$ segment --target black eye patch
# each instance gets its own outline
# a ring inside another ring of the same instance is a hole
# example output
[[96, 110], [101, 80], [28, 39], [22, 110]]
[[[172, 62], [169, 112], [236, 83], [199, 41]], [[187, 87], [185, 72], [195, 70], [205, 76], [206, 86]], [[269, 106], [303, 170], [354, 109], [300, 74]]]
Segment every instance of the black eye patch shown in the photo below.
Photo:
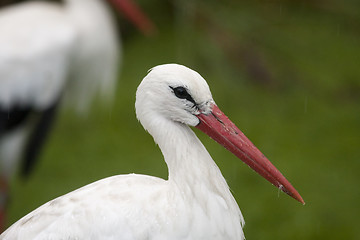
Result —
[[185, 99], [191, 102], [195, 105], [197, 105], [193, 98], [191, 96], [184, 87], [175, 87], [175, 88], [170, 86], [170, 87], [173, 91], [176, 97], [180, 98], [181, 99]]

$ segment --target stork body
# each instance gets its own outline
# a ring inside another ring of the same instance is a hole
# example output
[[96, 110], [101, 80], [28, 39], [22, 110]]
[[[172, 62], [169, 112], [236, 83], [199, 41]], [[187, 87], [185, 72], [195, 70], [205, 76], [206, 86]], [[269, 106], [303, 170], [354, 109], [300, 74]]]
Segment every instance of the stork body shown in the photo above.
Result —
[[[196, 187], [192, 188], [189, 184], [178, 186], [176, 182], [161, 179], [149, 176], [132, 174], [133, 175], [120, 175], [101, 180], [49, 202], [20, 220], [0, 237], [0, 239], [103, 239], [165, 239], [243, 239], [240, 211], [228, 190], [215, 193], [209, 190], [217, 190], [215, 185], [208, 189], [205, 183], [196, 183]], [[219, 179], [212, 179], [224, 181], [221, 174]]]
[[[215, 127], [217, 132], [226, 131], [232, 135], [222, 138], [233, 142], [236, 149], [245, 151], [247, 157], [241, 156], [244, 161], [251, 160], [260, 164], [252, 167], [262, 175], [270, 176], [277, 178], [272, 183], [279, 186], [300, 201], [303, 200], [280, 173], [275, 174], [271, 173], [273, 167], [262, 154], [258, 154], [255, 146], [250, 145], [246, 137], [221, 114], [214, 102], [205, 80], [197, 73], [183, 66], [172, 64], [155, 67], [142, 82], [137, 90], [136, 103], [136, 112], [138, 118], [146, 130], [152, 135], [162, 151], [169, 170], [169, 179], [165, 180], [150, 176], [133, 174], [113, 176], [88, 185], [47, 203], [21, 219], [0, 236], [2, 240], [23, 239], [114, 239], [131, 240], [150, 239], [154, 240], [171, 239], [177, 240], [190, 239], [244, 239], [242, 228], [244, 222], [239, 207], [230, 192], [227, 184], [219, 169], [206, 150], [189, 126], [195, 126], [207, 133], [220, 143], [227, 147], [218, 135], [211, 134], [203, 125]], [[238, 156], [238, 152], [228, 149]], [[268, 166], [266, 171], [263, 164]], [[215, 119], [216, 123], [210, 123]]]

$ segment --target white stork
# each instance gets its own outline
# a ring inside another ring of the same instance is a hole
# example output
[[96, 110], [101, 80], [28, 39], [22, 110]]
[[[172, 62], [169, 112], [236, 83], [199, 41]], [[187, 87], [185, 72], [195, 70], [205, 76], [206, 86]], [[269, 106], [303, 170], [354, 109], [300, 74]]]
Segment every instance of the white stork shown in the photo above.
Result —
[[146, 130], [151, 134], [163, 153], [169, 172], [168, 180], [150, 176], [134, 174], [113, 176], [93, 183], [48, 202], [19, 220], [0, 236], [0, 240], [61, 239], [89, 239], [153, 240], [214, 239], [221, 240], [244, 239], [242, 228], [244, 221], [240, 210], [221, 172], [205, 148], [189, 126], [197, 127], [236, 155], [252, 168], [280, 189], [302, 203], [304, 202], [299, 194], [285, 178], [225, 115], [220, 111], [213, 99], [207, 83], [197, 72], [178, 64], [168, 64], [154, 67], [143, 80], [137, 90], [136, 97], [136, 113], [139, 120]]
[[[23, 175], [28, 175], [33, 166], [45, 138], [52, 125], [61, 98], [65, 95], [66, 101], [81, 112], [85, 112], [88, 108], [95, 95], [99, 92], [110, 101], [114, 91], [119, 63], [119, 42], [115, 25], [108, 7], [103, 0], [65, 0], [62, 4], [39, 1], [34, 1], [13, 5], [0, 9], [0, 231], [2, 225], [8, 185], [9, 180], [17, 169], [18, 161], [23, 157], [22, 171]], [[135, 22], [142, 31], [146, 33], [150, 32], [153, 28], [150, 21], [128, 0], [110, 0], [114, 5], [125, 12], [128, 17]]]

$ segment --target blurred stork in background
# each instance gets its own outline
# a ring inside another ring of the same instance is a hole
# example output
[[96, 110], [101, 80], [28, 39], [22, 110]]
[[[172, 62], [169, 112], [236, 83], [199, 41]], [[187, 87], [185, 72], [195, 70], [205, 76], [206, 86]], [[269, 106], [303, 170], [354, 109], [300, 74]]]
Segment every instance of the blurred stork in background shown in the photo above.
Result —
[[[5, 216], [5, 208], [8, 201], [8, 186], [11, 179], [17, 171], [19, 165], [22, 176], [27, 177], [33, 168], [39, 153], [52, 126], [61, 100], [65, 99], [77, 111], [85, 114], [94, 98], [99, 92], [106, 102], [111, 101], [115, 88], [120, 57], [119, 42], [110, 10], [103, 0], [66, 0], [61, 3], [40, 1], [32, 1], [10, 5], [0, 9], [0, 183], [0, 231], [4, 228]], [[154, 32], [154, 26], [148, 18], [129, 0], [108, 0], [117, 8], [145, 34]]]

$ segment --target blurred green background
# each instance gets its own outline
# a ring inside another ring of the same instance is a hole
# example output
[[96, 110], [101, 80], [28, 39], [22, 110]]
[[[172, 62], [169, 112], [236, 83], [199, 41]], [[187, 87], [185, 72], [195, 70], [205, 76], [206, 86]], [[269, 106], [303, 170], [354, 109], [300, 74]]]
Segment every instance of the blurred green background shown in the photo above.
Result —
[[9, 218], [11, 223], [43, 203], [86, 184], [108, 176], [135, 172], [167, 178], [167, 169], [158, 148], [136, 119], [134, 108], [136, 88], [149, 69], [155, 65], [174, 62], [183, 64], [197, 71], [208, 81], [215, 100], [220, 107], [291, 182], [306, 201], [305, 207], [277, 190], [235, 157], [202, 133], [196, 132], [219, 166], [242, 210], [246, 223], [244, 230], [247, 239], [359, 239], [360, 186], [360, 3], [356, 1], [305, 1], [276, 0], [262, 1], [179, 1], [144, 0], [139, 3], [158, 27], [157, 34], [149, 38], [142, 36], [119, 15], [118, 19], [122, 33], [123, 57], [115, 102], [112, 106], [104, 106], [96, 102], [88, 116], [81, 118], [72, 112], [63, 110], [41, 158], [41, 162], [32, 177], [26, 182], [16, 178], [12, 185], [12, 195]]

